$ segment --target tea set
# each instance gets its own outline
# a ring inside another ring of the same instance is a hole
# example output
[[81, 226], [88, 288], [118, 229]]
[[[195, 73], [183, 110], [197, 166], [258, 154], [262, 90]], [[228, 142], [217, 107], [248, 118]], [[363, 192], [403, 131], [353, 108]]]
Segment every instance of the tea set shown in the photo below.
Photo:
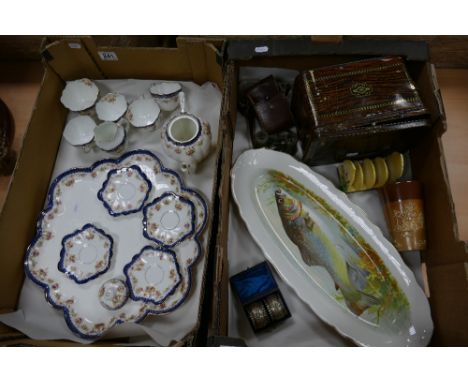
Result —
[[87, 78], [68, 82], [62, 93], [61, 101], [63, 105], [71, 111], [81, 113], [69, 120], [65, 127], [63, 135], [67, 142], [88, 152], [94, 147], [104, 151], [120, 153], [124, 151], [127, 135], [131, 133], [131, 129], [143, 129], [149, 132], [160, 130], [163, 149], [169, 157], [179, 162], [181, 171], [185, 173], [194, 172], [197, 164], [208, 156], [211, 146], [211, 130], [209, 124], [186, 110], [186, 98], [182, 85], [176, 82], [165, 82], [152, 84], [147, 92], [128, 104], [126, 97], [122, 94], [112, 92], [105, 94], [98, 100], [99, 94], [99, 89], [95, 83]]
[[[25, 261], [25, 271], [29, 278], [45, 291], [47, 302], [63, 311], [66, 323], [72, 332], [85, 339], [96, 339], [118, 324], [139, 322], [149, 314], [165, 314], [176, 310], [188, 297], [193, 284], [192, 267], [202, 253], [201, 236], [207, 221], [208, 207], [202, 196], [193, 189], [186, 187], [178, 172], [164, 167], [157, 155], [152, 152], [140, 149], [124, 153], [117, 157], [97, 161], [89, 167], [71, 169], [61, 174], [52, 182], [47, 205], [38, 219], [36, 234], [27, 250]], [[143, 130], [149, 134], [160, 134], [162, 147], [168, 156], [179, 162], [182, 172], [194, 171], [196, 164], [209, 154], [211, 143], [211, 132], [208, 124], [186, 110], [186, 99], [181, 83], [153, 83], [146, 92], [135, 99], [130, 100], [123, 94], [109, 91], [100, 97], [98, 86], [88, 78], [67, 82], [61, 98], [62, 104], [73, 112], [64, 129], [63, 136], [68, 143], [87, 152], [97, 149], [104, 152], [120, 154], [125, 148], [127, 135]]]

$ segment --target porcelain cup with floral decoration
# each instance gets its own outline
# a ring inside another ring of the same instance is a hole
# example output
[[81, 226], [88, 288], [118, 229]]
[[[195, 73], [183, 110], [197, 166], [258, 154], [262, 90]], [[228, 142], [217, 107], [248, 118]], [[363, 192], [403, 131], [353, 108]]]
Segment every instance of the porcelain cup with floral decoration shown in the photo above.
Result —
[[96, 146], [100, 149], [107, 152], [119, 152], [123, 151], [125, 146], [126, 136], [129, 124], [125, 118], [121, 118], [118, 122], [113, 122], [107, 121], [100, 124], [95, 127], [94, 132], [94, 137]]
[[179, 83], [175, 82], [163, 82], [153, 84], [150, 88], [150, 92], [157, 102], [161, 110], [168, 112], [176, 109], [179, 104], [179, 95], [182, 91], [182, 87]]
[[161, 136], [164, 150], [169, 157], [179, 162], [181, 171], [185, 173], [195, 172], [197, 164], [208, 156], [211, 148], [211, 140], [212, 140], [210, 127], [208, 123], [201, 120], [196, 116], [185, 111], [185, 93], [179, 93], [180, 105], [180, 112], [173, 116], [165, 123], [161, 132]]

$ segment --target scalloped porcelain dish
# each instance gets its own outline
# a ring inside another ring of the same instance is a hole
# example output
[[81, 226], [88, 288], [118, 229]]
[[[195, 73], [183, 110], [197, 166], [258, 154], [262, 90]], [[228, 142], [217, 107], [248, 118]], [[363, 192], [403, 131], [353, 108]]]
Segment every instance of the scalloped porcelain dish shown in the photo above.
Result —
[[332, 326], [341, 334], [364, 346], [424, 346], [429, 343], [433, 330], [433, 325], [428, 301], [409, 268], [405, 265], [396, 249], [385, 239], [380, 229], [370, 222], [364, 212], [351, 201], [329, 181], [289, 155], [271, 150], [260, 149], [247, 151], [240, 155], [231, 172], [233, 196], [249, 232], [281, 276], [312, 309], [320, 318]]
[[192, 235], [194, 231], [195, 221], [195, 208], [190, 200], [174, 193], [165, 193], [144, 207], [143, 216], [143, 222], [144, 236], [149, 239], [160, 245], [170, 248], [180, 243]]
[[119, 119], [123, 116], [127, 109], [127, 102], [124, 96], [118, 93], [106, 93], [96, 104], [96, 110], [97, 116], [100, 120], [113, 122]]
[[80, 228], [65, 236], [62, 241], [62, 249], [60, 253], [60, 260], [58, 266], [59, 270], [66, 274], [78, 284], [83, 284], [98, 277], [103, 274], [109, 269], [113, 253], [113, 238], [103, 230], [91, 224], [87, 224]]
[[74, 146], [82, 146], [87, 144], [91, 142], [94, 138], [94, 131], [96, 127], [96, 124], [92, 118], [88, 116], [77, 116], [68, 121], [64, 129], [63, 134], [64, 137], [67, 142]]
[[141, 98], [132, 102], [128, 108], [126, 116], [129, 122], [135, 127], [140, 128], [144, 128], [149, 127], [154, 125], [158, 118], [160, 113], [160, 108], [154, 99], [150, 98]]
[[173, 251], [163, 248], [155, 248], [151, 246], [147, 246], [134, 256], [131, 262], [125, 266], [124, 272], [127, 279], [127, 283], [132, 299], [158, 304], [164, 301], [167, 297], [173, 293], [181, 281], [181, 277], [175, 253]]
[[99, 93], [99, 89], [94, 82], [86, 78], [67, 82], [60, 99], [62, 104], [68, 109], [72, 111], [82, 111], [87, 109], [93, 106], [96, 102]]
[[[46, 205], [37, 222], [37, 231], [25, 255], [25, 273], [38, 285], [44, 289], [47, 301], [57, 308], [63, 311], [65, 320], [68, 326], [76, 335], [86, 339], [97, 339], [114, 326], [126, 322], [137, 322], [143, 319], [149, 314], [159, 314], [168, 313], [178, 308], [188, 297], [191, 286], [191, 268], [202, 252], [199, 240], [207, 220], [207, 205], [199, 193], [186, 187], [177, 173], [164, 167], [156, 155], [147, 150], [137, 150], [126, 153], [117, 159], [100, 160], [90, 167], [71, 169], [61, 174], [53, 181], [49, 190]], [[137, 166], [152, 184], [147, 203], [167, 192], [173, 192], [191, 201], [195, 211], [195, 231], [193, 235], [171, 249], [175, 254], [179, 270], [180, 281], [162, 303], [149, 302], [127, 298], [128, 288], [122, 288], [121, 283], [115, 280], [125, 280], [124, 267], [131, 263], [134, 255], [153, 243], [143, 236], [143, 211], [115, 217], [111, 216], [97, 195], [112, 170]], [[83, 228], [87, 223], [103, 229], [113, 239], [112, 256], [108, 270], [83, 284], [79, 284], [58, 269], [63, 238], [71, 233]]]
[[101, 200], [105, 207], [112, 216], [126, 215], [138, 212], [142, 209], [149, 196], [152, 186], [150, 181], [138, 166], [130, 166], [109, 171], [106, 179], [98, 193], [97, 198]]

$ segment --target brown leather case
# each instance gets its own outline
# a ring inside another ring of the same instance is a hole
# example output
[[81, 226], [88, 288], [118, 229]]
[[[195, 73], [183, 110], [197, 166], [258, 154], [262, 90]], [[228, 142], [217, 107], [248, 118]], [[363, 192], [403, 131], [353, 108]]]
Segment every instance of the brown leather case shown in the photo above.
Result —
[[293, 109], [297, 119], [304, 152], [304, 161], [310, 164], [321, 164], [341, 161], [349, 157], [357, 158], [387, 153], [393, 151], [406, 151], [430, 124], [428, 113], [421, 100], [415, 85], [408, 74], [403, 59], [395, 56], [361, 61], [304, 71], [296, 78], [293, 100]]
[[273, 76], [269, 76], [257, 83], [246, 91], [246, 96], [249, 101], [262, 128], [269, 133], [276, 133], [290, 128], [293, 124], [293, 118], [287, 98], [282, 94]]

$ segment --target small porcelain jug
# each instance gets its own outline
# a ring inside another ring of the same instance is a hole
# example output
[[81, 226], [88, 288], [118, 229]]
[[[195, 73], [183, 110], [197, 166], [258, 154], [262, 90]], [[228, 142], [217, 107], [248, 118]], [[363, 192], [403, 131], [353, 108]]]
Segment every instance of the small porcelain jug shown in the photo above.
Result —
[[186, 112], [185, 107], [185, 95], [182, 91], [179, 95], [180, 112], [168, 120], [162, 128], [161, 135], [164, 150], [169, 157], [179, 162], [181, 171], [185, 173], [196, 172], [196, 164], [208, 157], [211, 147], [211, 131], [208, 123], [202, 121], [194, 115]]

